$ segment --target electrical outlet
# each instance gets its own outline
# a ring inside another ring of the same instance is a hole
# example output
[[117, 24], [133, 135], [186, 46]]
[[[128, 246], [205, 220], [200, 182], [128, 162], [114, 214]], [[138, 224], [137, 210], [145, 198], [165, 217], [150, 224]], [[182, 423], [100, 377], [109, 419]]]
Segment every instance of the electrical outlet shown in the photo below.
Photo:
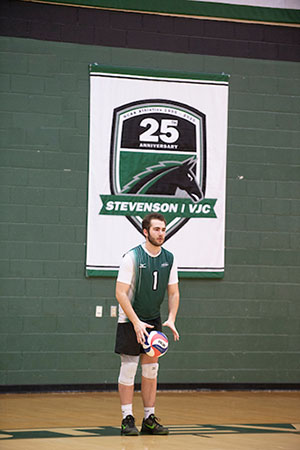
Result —
[[96, 311], [95, 316], [98, 317], [102, 317], [103, 313], [103, 306], [96, 306]]
[[117, 317], [117, 306], [113, 305], [111, 305], [110, 310], [110, 316], [113, 317]]

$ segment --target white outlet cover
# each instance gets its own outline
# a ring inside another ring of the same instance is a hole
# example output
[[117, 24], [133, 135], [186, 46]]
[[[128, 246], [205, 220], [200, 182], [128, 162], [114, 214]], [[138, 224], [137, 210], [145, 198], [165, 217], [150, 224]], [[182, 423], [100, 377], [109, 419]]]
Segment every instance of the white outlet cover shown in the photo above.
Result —
[[96, 317], [102, 317], [103, 311], [103, 307], [101, 306], [96, 306]]

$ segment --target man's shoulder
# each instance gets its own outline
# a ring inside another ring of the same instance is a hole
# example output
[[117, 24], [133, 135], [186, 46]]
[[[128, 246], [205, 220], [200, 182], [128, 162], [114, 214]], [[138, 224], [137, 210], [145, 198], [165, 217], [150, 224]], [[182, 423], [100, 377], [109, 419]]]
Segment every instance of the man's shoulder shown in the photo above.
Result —
[[139, 248], [142, 246], [140, 245], [137, 246], [130, 249], [124, 254], [123, 253], [123, 258], [127, 255], [131, 255], [131, 256], [135, 254], [138, 250], [139, 252]]
[[160, 249], [162, 250], [162, 254], [164, 254], [167, 259], [173, 262], [174, 258], [174, 257], [173, 253], [163, 247]]
[[136, 264], [138, 259], [139, 259], [141, 254], [143, 254], [143, 250], [141, 245], [139, 245], [130, 249], [123, 255], [122, 260], [125, 263], [132, 263]]

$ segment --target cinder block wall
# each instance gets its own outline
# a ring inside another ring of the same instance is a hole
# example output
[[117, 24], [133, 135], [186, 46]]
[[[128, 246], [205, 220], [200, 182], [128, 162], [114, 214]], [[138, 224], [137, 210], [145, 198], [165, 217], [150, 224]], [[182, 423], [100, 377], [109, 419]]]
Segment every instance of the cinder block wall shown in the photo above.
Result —
[[[181, 339], [161, 361], [159, 383], [229, 386], [241, 383], [270, 386], [279, 383], [286, 385], [299, 382], [299, 304], [299, 225], [300, 99], [299, 32], [296, 28], [238, 24], [107, 11], [92, 11], [79, 8], [42, 5], [4, 0], [2, 4], [0, 123], [2, 137], [1, 152], [1, 222], [0, 380], [3, 390], [18, 385], [116, 385], [119, 361], [113, 351], [116, 320], [109, 317], [110, 306], [116, 304], [113, 278], [86, 279], [84, 275], [87, 193], [89, 82], [87, 65], [92, 62], [118, 65], [205, 72], [225, 72], [231, 74], [230, 85], [227, 184], [226, 271], [224, 280], [180, 280], [181, 302], [178, 323]], [[96, 305], [103, 305], [103, 318], [95, 318]]]

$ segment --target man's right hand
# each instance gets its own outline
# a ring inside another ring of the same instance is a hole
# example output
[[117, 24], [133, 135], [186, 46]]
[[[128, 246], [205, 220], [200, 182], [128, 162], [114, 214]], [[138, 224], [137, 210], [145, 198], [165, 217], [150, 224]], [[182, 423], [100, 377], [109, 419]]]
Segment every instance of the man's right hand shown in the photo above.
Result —
[[143, 323], [140, 319], [133, 324], [137, 339], [137, 342], [141, 344], [143, 344], [145, 341], [145, 336], [147, 336], [150, 334], [147, 332], [147, 328], [154, 328], [154, 326], [144, 322]]

